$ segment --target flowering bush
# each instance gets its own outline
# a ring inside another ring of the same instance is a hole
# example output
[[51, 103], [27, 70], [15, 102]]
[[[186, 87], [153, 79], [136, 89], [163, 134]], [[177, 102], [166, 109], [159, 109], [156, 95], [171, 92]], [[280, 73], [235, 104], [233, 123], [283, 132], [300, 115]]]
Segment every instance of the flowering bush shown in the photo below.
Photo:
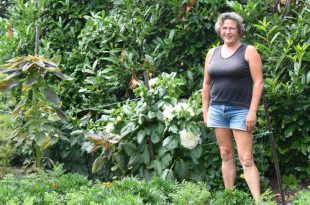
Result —
[[107, 145], [98, 143], [92, 141], [86, 142], [88, 146], [83, 146], [88, 152], [92, 152], [89, 146], [97, 147], [101, 147], [102, 153], [95, 162], [101, 161], [99, 164], [102, 168], [109, 160], [113, 162], [113, 177], [128, 175], [136, 175], [149, 179], [155, 175], [165, 178], [188, 179], [192, 179], [198, 181], [203, 180], [209, 183], [216, 183], [213, 179], [217, 177], [220, 178], [218, 169], [220, 165], [220, 161], [216, 162], [219, 158], [216, 145], [212, 143], [207, 135], [206, 131], [201, 118], [201, 96], [200, 91], [196, 92], [188, 99], [181, 99], [185, 83], [184, 80], [177, 78], [175, 73], [168, 74], [163, 72], [163, 74], [150, 80], [150, 88], [148, 88], [141, 83], [134, 91], [139, 101], [132, 100], [111, 110], [106, 110], [104, 115], [95, 123], [94, 127], [107, 133], [106, 135], [116, 136], [120, 139], [119, 143], [115, 146], [110, 143], [114, 149], [112, 154], [107, 154], [106, 149]]

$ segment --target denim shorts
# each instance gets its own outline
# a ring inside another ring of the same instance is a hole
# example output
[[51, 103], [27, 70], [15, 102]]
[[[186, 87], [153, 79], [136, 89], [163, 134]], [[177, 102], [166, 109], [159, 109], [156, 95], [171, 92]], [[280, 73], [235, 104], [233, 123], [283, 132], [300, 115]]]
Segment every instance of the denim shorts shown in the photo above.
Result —
[[207, 118], [207, 125], [208, 127], [219, 128], [226, 128], [247, 131], [246, 126], [246, 117], [248, 113], [249, 109], [245, 107], [236, 106], [221, 104], [213, 104], [209, 106]]

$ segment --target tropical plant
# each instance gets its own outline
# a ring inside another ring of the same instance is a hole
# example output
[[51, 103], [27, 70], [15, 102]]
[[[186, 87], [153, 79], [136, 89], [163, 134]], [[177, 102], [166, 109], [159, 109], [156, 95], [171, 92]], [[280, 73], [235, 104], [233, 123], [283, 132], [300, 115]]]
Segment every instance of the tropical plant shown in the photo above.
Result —
[[0, 71], [8, 75], [0, 83], [0, 92], [8, 91], [17, 86], [21, 87], [20, 92], [21, 93], [19, 101], [12, 114], [17, 123], [16, 128], [12, 134], [12, 139], [16, 144], [16, 146], [22, 145], [29, 148], [32, 150], [35, 158], [37, 167], [41, 167], [42, 151], [51, 145], [56, 143], [61, 136], [64, 140], [65, 139], [61, 132], [55, 129], [54, 123], [66, 118], [64, 113], [59, 108], [61, 103], [57, 95], [53, 89], [54, 85], [50, 83], [53, 79], [51, 75], [55, 75], [63, 80], [69, 80], [70, 78], [62, 73], [58, 65], [60, 61], [60, 57], [58, 56], [52, 59], [45, 59], [40, 56], [30, 56], [18, 57], [7, 61], [7, 64], [2, 65]]

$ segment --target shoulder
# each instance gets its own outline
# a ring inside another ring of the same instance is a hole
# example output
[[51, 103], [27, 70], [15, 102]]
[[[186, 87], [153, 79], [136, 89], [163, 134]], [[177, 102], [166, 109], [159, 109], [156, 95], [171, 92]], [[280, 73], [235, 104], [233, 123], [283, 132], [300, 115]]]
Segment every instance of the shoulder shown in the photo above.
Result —
[[214, 52], [218, 47], [214, 47], [210, 49], [209, 48], [208, 54], [207, 52], [206, 59], [204, 60], [209, 61], [210, 60]]
[[260, 56], [257, 50], [254, 46], [250, 45], [246, 45], [245, 56], [246, 60], [249, 61], [250, 59], [260, 57]]

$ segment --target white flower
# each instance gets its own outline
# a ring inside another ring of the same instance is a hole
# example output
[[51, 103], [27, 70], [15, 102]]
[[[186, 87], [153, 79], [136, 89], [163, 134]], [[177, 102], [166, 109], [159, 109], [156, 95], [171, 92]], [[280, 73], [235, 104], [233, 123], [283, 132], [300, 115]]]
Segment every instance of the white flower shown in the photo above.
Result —
[[187, 103], [181, 102], [179, 103], [175, 106], [175, 110], [178, 112], [180, 112], [182, 110], [187, 110], [189, 107]]
[[114, 123], [108, 123], [105, 127], [105, 131], [109, 133], [111, 133], [114, 129], [115, 128], [113, 124]]
[[149, 80], [149, 86], [152, 87], [155, 85], [158, 79], [157, 77], [155, 78], [153, 78]]
[[184, 129], [185, 130], [183, 130], [179, 132], [182, 146], [188, 149], [194, 149], [197, 145], [201, 143], [201, 138], [196, 134], [190, 131], [188, 131]]
[[175, 107], [176, 112], [178, 112], [182, 111], [182, 110], [187, 112], [190, 113], [191, 116], [194, 116], [195, 114], [192, 107], [190, 107], [188, 103], [182, 102], [178, 103]]
[[166, 105], [164, 108], [164, 110], [162, 114], [163, 114], [163, 118], [169, 121], [171, 121], [174, 117], [173, 113], [174, 111], [173, 107], [170, 105]]

